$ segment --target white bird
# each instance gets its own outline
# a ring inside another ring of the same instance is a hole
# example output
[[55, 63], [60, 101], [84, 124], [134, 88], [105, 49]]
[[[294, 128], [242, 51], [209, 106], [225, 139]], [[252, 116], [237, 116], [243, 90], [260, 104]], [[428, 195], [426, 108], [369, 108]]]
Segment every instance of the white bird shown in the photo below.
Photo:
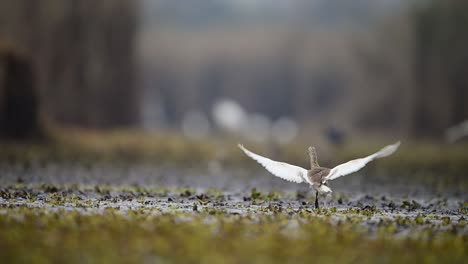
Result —
[[316, 191], [315, 207], [319, 209], [318, 200], [318, 193], [329, 193], [333, 191], [328, 186], [328, 181], [353, 173], [363, 168], [366, 164], [375, 159], [386, 157], [394, 153], [400, 145], [400, 141], [387, 146], [375, 153], [366, 157], [352, 160], [337, 166], [331, 169], [319, 166], [317, 159], [317, 155], [314, 147], [309, 147], [308, 152], [310, 159], [311, 169], [307, 170], [301, 167], [282, 162], [275, 161], [251, 152], [242, 145], [238, 144], [239, 148], [244, 151], [245, 154], [259, 163], [268, 171], [275, 176], [291, 182], [300, 183], [304, 182], [310, 184]]

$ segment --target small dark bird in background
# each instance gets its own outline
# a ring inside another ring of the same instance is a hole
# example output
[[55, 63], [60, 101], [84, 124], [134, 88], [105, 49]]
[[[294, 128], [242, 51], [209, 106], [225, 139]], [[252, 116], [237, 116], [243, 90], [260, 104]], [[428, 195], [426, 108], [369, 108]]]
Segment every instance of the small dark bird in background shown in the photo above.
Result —
[[343, 145], [345, 143], [346, 139], [346, 134], [344, 130], [338, 128], [333, 126], [329, 126], [325, 131], [325, 136], [328, 142], [334, 146], [338, 147]]

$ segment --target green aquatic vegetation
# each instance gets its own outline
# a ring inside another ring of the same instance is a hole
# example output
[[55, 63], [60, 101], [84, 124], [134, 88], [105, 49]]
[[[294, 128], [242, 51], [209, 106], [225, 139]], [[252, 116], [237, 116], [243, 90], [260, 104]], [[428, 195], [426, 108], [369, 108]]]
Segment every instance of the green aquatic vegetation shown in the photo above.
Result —
[[[309, 217], [312, 212], [312, 210], [308, 209], [300, 209], [297, 213], [300, 217], [307, 218]], [[281, 213], [282, 209], [281, 208], [275, 213]]]
[[282, 207], [277, 205], [272, 204], [270, 203], [267, 207], [261, 208], [263, 209], [267, 212], [277, 213], [281, 213], [282, 211]]
[[461, 227], [463, 228], [464, 227], [468, 224], [468, 222], [464, 217], [460, 217], [460, 220], [459, 218], [458, 223], [460, 226]]
[[404, 202], [403, 200], [401, 207], [405, 209], [410, 210], [411, 204], [410, 202], [405, 200]]
[[253, 199], [252, 201], [251, 199], [251, 204], [254, 205], [263, 205], [265, 202], [265, 200], [257, 199]]
[[135, 186], [134, 189], [135, 187], [135, 192], [136, 192], [138, 196], [144, 196], [148, 197], [150, 196], [150, 192], [148, 192], [148, 190], [140, 186]]
[[195, 193], [196, 192], [192, 189], [188, 188], [185, 188], [181, 190], [179, 195], [181, 196], [179, 197], [189, 197]]
[[95, 192], [102, 195], [109, 195], [110, 193], [110, 188], [108, 186], [96, 185], [94, 188]]
[[380, 226], [378, 229], [379, 236], [380, 235], [382, 235], [393, 234], [397, 232], [397, 229], [395, 225], [393, 224], [387, 224], [389, 225]]
[[170, 208], [172, 210], [176, 210], [180, 209], [180, 206], [176, 205], [171, 205]]
[[436, 219], [436, 215], [432, 213], [430, 213], [426, 215], [426, 218], [431, 219]]
[[45, 191], [46, 192], [50, 193], [54, 193], [58, 192], [59, 188], [56, 186], [49, 184], [42, 184], [40, 187], [40, 189]]
[[0, 197], [4, 199], [9, 199], [13, 198], [13, 194], [10, 190], [6, 189], [8, 190], [0, 190]]
[[262, 204], [266, 201], [267, 202], [277, 201], [281, 198], [287, 196], [287, 194], [279, 194], [281, 193], [277, 191], [261, 192], [256, 189], [257, 188], [252, 188], [249, 196], [244, 196], [244, 201], [251, 201], [256, 203], [254, 204]]
[[254, 200], [259, 199], [260, 199], [261, 195], [262, 196], [260, 192], [256, 190], [258, 189], [254, 188], [251, 190], [251, 194], [250, 199]]
[[422, 207], [421, 204], [414, 200], [413, 200], [410, 202], [406, 200], [404, 200], [401, 205], [400, 207], [410, 211], [416, 210], [421, 208]]
[[412, 224], [412, 222], [410, 218], [409, 217], [405, 217], [397, 216], [395, 220], [398, 225], [403, 226], [408, 226]]
[[392, 209], [396, 209], [397, 207], [396, 203], [394, 201], [390, 201], [387, 206]]
[[451, 221], [450, 217], [442, 217], [441, 219], [444, 225], [448, 225], [452, 222]]
[[266, 196], [266, 201], [278, 201], [279, 199], [279, 193], [274, 191], [270, 191]]
[[[74, 199], [74, 206], [78, 208], [91, 208], [93, 205], [93, 201], [90, 199], [87, 200], [83, 202], [80, 200], [76, 199], [75, 201]], [[99, 204], [96, 204], [96, 206], [99, 206]]]
[[202, 205], [206, 205], [211, 202], [211, 197], [208, 195], [203, 193], [199, 195], [196, 195], [196, 198], [199, 204]]
[[167, 197], [169, 193], [169, 188], [162, 186], [157, 186], [159, 187], [154, 187], [149, 190], [149, 193], [154, 197]]
[[326, 208], [319, 208], [321, 209], [314, 208], [313, 211], [316, 215], [328, 216], [334, 213], [332, 209]]
[[206, 190], [206, 196], [211, 197], [213, 197], [215, 199], [224, 200], [225, 198], [225, 194], [223, 190], [214, 188], [209, 188], [211, 189]]
[[33, 203], [37, 200], [36, 196], [33, 196], [33, 195], [28, 198], [28, 203]]
[[[295, 193], [247, 191], [248, 202], [242, 201], [243, 193], [232, 194], [219, 191], [197, 191], [187, 188], [167, 188], [146, 186], [139, 191], [139, 186], [118, 186], [56, 185], [53, 192], [23, 184], [12, 184], [0, 187], [0, 192], [11, 198], [0, 200], [0, 259], [10, 263], [59, 262], [82, 263], [85, 255], [87, 262], [120, 263], [148, 262], [233, 263], [256, 262], [265, 263], [304, 262], [345, 263], [367, 262], [406, 263], [461, 263], [467, 258], [468, 232], [465, 218], [459, 209], [465, 208], [450, 199], [450, 212], [442, 211], [431, 205], [422, 207], [415, 213], [403, 210], [398, 206], [393, 211], [384, 205], [380, 208], [381, 198], [365, 199], [365, 206], [357, 207], [354, 199], [347, 199], [351, 205], [340, 205], [334, 200], [329, 208], [311, 209], [305, 200], [295, 200]], [[33, 209], [29, 200], [22, 197], [38, 198]], [[409, 207], [415, 206], [412, 199], [407, 199]], [[191, 193], [187, 196], [181, 196], [187, 190]], [[158, 191], [167, 195], [155, 195]], [[392, 201], [390, 196], [385, 202]], [[52, 202], [58, 205], [50, 206]], [[45, 206], [40, 208], [42, 202]]]
[[67, 200], [65, 195], [63, 195], [57, 192], [53, 192], [46, 201], [47, 202], [53, 205], [57, 206], [64, 205]]
[[226, 209], [218, 209], [205, 207], [205, 208], [202, 209], [202, 212], [205, 213], [206, 213], [210, 215], [224, 215], [228, 212], [227, 211]]
[[75, 195], [77, 194], [72, 194], [70, 198], [69, 196], [69, 202], [73, 204], [76, 207], [78, 207], [79, 204], [82, 199], [83, 198], [81, 198], [77, 196]]
[[348, 214], [361, 214], [363, 210], [363, 209], [355, 207], [354, 208], [350, 208], [344, 211], [343, 212], [343, 213]]
[[413, 200], [412, 199], [411, 208], [412, 210], [416, 209], [420, 209], [421, 207], [421, 203], [420, 205], [417, 201]]
[[418, 214], [415, 218], [414, 220], [416, 224], [420, 225], [424, 224], [424, 217], [422, 215]]
[[371, 217], [374, 215], [375, 211], [374, 211], [370, 209], [363, 209], [365, 210], [361, 210], [360, 213], [361, 214], [370, 218]]
[[86, 200], [82, 203], [83, 206], [88, 208], [92, 206], [93, 205], [93, 201], [90, 199]]
[[440, 200], [436, 203], [440, 206], [447, 206], [447, 200], [446, 199], [442, 199]]

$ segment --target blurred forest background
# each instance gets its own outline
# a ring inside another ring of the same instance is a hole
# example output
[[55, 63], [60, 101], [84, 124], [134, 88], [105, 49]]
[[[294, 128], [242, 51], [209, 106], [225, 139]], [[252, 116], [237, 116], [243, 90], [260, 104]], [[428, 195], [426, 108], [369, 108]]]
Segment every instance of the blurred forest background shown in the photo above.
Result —
[[237, 134], [248, 129], [254, 131], [253, 139], [261, 140], [277, 130], [279, 138], [293, 138], [299, 133], [326, 133], [333, 138], [342, 135], [372, 135], [443, 140], [446, 129], [462, 122], [468, 117], [468, 0], [421, 0], [417, 1], [387, 0], [317, 0], [313, 1], [223, 0], [188, 1], [180, 0], [101, 0], [0, 1], [0, 130], [4, 138], [26, 139], [43, 137], [48, 125], [97, 129], [130, 129], [178, 131], [190, 137], [203, 138], [224, 131]]

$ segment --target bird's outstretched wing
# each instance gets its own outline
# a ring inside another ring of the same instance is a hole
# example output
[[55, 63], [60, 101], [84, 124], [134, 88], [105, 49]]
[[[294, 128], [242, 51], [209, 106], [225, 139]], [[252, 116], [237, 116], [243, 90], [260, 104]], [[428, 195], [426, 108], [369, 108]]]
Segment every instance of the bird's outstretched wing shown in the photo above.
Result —
[[240, 144], [238, 144], [239, 148], [244, 151], [244, 153], [256, 161], [264, 167], [268, 171], [275, 176], [276, 176], [285, 180], [297, 183], [301, 183], [305, 181], [305, 177], [307, 176], [307, 170], [303, 168], [293, 165], [281, 162], [276, 161], [263, 157], [252, 152], [248, 150]]
[[363, 168], [366, 164], [375, 159], [380, 158], [386, 157], [394, 153], [400, 145], [400, 140], [394, 144], [386, 146], [377, 152], [364, 158], [352, 160], [337, 166], [331, 169], [330, 173], [326, 176], [326, 180], [331, 180], [350, 174], [359, 170]]

